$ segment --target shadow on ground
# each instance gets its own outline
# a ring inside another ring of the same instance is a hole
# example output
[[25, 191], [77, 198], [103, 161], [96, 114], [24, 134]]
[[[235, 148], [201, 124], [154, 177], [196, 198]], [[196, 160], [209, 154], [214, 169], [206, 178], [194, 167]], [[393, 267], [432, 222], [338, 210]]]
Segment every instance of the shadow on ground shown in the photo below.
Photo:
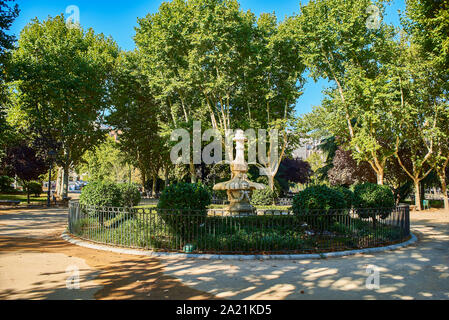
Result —
[[[204, 299], [357, 299], [449, 299], [449, 213], [436, 212], [412, 213], [412, 228], [421, 238], [416, 245], [396, 251], [377, 254], [322, 260], [284, 261], [207, 261], [183, 259], [161, 259], [125, 255], [89, 249], [72, 245], [59, 238], [66, 225], [66, 212], [59, 210], [40, 211], [30, 210], [26, 211], [10, 211], [0, 214], [0, 275], [6, 275], [0, 281], [0, 299], [168, 299], [191, 300]], [[67, 278], [66, 268], [74, 264], [80, 269], [80, 290], [69, 290], [65, 287]], [[380, 288], [371, 290], [366, 287], [368, 277], [367, 268], [370, 264], [377, 266], [380, 278]], [[20, 275], [32, 274], [26, 282]]]
[[[62, 253], [68, 258], [78, 258], [85, 262], [84, 268], [79, 268], [81, 276], [80, 290], [69, 290], [65, 287], [67, 277], [66, 270], [73, 262], [69, 261], [60, 263], [64, 266], [55, 272], [44, 272], [39, 274], [38, 280], [30, 284], [28, 289], [20, 290], [11, 289], [0, 292], [0, 299], [5, 299], [21, 297], [30, 297], [34, 299], [85, 299], [91, 294], [94, 299], [133, 299], [137, 300], [150, 299], [167, 299], [178, 300], [201, 299], [211, 299], [215, 296], [188, 287], [173, 277], [164, 275], [162, 266], [157, 259], [142, 257], [137, 257], [93, 250], [71, 245], [62, 240], [36, 239], [0, 237], [0, 262], [7, 255], [13, 253], [40, 253], [43, 257]], [[53, 283], [48, 280], [57, 275], [63, 279], [63, 283]], [[6, 267], [1, 262], [2, 269]], [[95, 285], [91, 284], [94, 279]]]
[[[282, 261], [199, 261], [184, 259], [164, 259], [166, 273], [178, 278], [185, 284], [197, 289], [211, 293], [221, 298], [234, 299], [346, 299], [354, 300], [363, 299], [449, 299], [449, 235], [447, 222], [437, 222], [432, 219], [421, 219], [414, 222], [413, 229], [420, 234], [420, 241], [415, 245], [396, 251], [323, 260]], [[377, 289], [368, 289], [366, 285], [374, 282], [368, 279], [374, 269], [366, 270], [371, 265], [377, 266], [381, 286]]]

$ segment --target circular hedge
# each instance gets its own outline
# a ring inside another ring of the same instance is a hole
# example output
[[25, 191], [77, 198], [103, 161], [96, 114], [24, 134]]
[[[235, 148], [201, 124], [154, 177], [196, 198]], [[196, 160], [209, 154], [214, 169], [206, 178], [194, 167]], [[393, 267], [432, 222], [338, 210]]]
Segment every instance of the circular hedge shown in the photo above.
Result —
[[205, 210], [211, 203], [211, 193], [208, 187], [200, 183], [197, 184], [181, 183], [171, 185], [163, 190], [159, 200], [158, 207], [160, 209], [164, 209], [183, 210], [187, 211], [192, 210]]
[[35, 197], [39, 197], [43, 192], [43, 188], [41, 183], [35, 182], [30, 182], [27, 187], [30, 195], [31, 194], [35, 196]]
[[337, 186], [339, 187], [334, 187], [333, 189], [339, 192], [343, 195], [343, 197], [346, 202], [346, 208], [352, 208], [354, 201], [354, 192], [347, 188], [342, 186]]
[[82, 190], [80, 198], [80, 204], [84, 205], [93, 206], [118, 207], [132, 207], [138, 205], [141, 199], [140, 193], [138, 187], [132, 184], [119, 184], [111, 182], [99, 181], [95, 181], [86, 185]]
[[354, 206], [360, 218], [366, 219], [367, 218], [373, 218], [373, 222], [378, 218], [385, 219], [389, 217], [392, 212], [392, 209], [395, 205], [395, 198], [393, 192], [388, 186], [369, 183], [354, 186]]
[[292, 208], [295, 213], [299, 214], [304, 211], [311, 210], [322, 210], [326, 211], [334, 209], [345, 209], [347, 205], [344, 197], [342, 193], [334, 189], [332, 189], [324, 185], [320, 185], [318, 186], [312, 186], [307, 188], [303, 191], [298, 194], [294, 199]]
[[187, 242], [191, 241], [198, 236], [198, 226], [204, 223], [207, 217], [207, 208], [211, 203], [211, 193], [208, 187], [201, 184], [178, 183], [165, 188], [160, 197], [158, 205], [158, 209], [164, 209], [161, 213], [162, 218], [172, 231], [184, 241]]
[[395, 205], [395, 200], [394, 195], [389, 186], [368, 183], [357, 185], [354, 188], [354, 208], [393, 208]]

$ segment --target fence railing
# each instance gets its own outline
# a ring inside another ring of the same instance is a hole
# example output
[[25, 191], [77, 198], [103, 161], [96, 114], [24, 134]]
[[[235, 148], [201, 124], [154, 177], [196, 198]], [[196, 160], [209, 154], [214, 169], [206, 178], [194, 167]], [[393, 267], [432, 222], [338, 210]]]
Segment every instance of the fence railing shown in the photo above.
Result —
[[[142, 198], [139, 204], [139, 206], [145, 206], [154, 205], [158, 203], [158, 199], [156, 198], [150, 198], [144, 197], [146, 198]], [[276, 204], [276, 205], [283, 206], [292, 206], [293, 202], [293, 198], [279, 198], [275, 200]], [[211, 198], [211, 204], [214, 205], [229, 205], [230, 202], [227, 200], [217, 198], [213, 198], [212, 200]]]
[[315, 253], [356, 249], [381, 246], [405, 241], [410, 235], [409, 208], [405, 206], [392, 209], [361, 209], [322, 211], [311, 211], [295, 214], [290, 211], [259, 211], [251, 215], [229, 216], [225, 210], [197, 211], [97, 207], [80, 205], [77, 201], [69, 204], [68, 227], [69, 231], [72, 235], [91, 241], [116, 246], [170, 252], [236, 254], [258, 254]]

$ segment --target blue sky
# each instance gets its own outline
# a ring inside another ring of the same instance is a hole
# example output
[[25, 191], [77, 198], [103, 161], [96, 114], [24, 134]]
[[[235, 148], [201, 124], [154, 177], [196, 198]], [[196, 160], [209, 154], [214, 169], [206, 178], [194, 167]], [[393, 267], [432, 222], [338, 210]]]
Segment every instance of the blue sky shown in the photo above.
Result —
[[[22, 28], [32, 19], [36, 17], [41, 20], [45, 19], [49, 16], [55, 16], [64, 12], [68, 6], [75, 5], [79, 7], [81, 25], [85, 28], [92, 27], [96, 32], [111, 35], [121, 48], [125, 50], [130, 50], [134, 48], [133, 37], [135, 33], [134, 28], [137, 24], [137, 18], [146, 16], [147, 14], [156, 12], [163, 0], [134, 0], [130, 1], [118, 0], [71, 0], [67, 1], [57, 0], [16, 0], [21, 10], [21, 14], [13, 24], [11, 31], [18, 36]], [[299, 0], [240, 0], [241, 7], [245, 10], [250, 10], [257, 15], [266, 12], [275, 12], [280, 20], [299, 11]], [[304, 94], [299, 100], [297, 106], [298, 115], [311, 111], [313, 105], [320, 105], [322, 98], [322, 91], [328, 84], [325, 80], [315, 83], [311, 79], [305, 87]], [[387, 9], [385, 20], [389, 23], [399, 24], [398, 10], [405, 11], [405, 0], [392, 0], [392, 4]], [[308, 0], [303, 0], [304, 4]]]

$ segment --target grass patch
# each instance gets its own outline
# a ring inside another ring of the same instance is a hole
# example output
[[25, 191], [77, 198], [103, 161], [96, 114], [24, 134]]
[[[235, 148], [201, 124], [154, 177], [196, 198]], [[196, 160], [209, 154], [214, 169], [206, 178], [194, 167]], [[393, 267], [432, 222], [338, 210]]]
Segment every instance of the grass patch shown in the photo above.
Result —
[[138, 209], [153, 209], [157, 208], [157, 204], [153, 204], [149, 205], [141, 205], [133, 207], [133, 208]]
[[[0, 194], [0, 200], [9, 200], [25, 202], [26, 204], [27, 200], [27, 195], [25, 194]], [[42, 195], [38, 197], [35, 197], [30, 195], [30, 202], [46, 202], [47, 200], [47, 195]]]

